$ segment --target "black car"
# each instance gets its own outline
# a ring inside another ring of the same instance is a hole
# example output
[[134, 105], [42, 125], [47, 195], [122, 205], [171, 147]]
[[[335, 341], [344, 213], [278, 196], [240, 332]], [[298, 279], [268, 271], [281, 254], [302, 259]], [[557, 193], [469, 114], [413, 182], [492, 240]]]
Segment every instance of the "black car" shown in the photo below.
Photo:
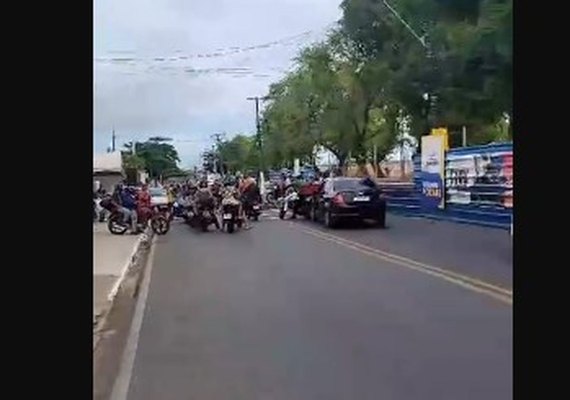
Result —
[[364, 180], [361, 178], [357, 178], [337, 177], [339, 178], [327, 178], [322, 186], [315, 205], [314, 219], [323, 221], [326, 226], [330, 228], [336, 227], [341, 220], [361, 220], [369, 219], [373, 220], [381, 227], [385, 227], [386, 203], [381, 194], [380, 190], [372, 180]]

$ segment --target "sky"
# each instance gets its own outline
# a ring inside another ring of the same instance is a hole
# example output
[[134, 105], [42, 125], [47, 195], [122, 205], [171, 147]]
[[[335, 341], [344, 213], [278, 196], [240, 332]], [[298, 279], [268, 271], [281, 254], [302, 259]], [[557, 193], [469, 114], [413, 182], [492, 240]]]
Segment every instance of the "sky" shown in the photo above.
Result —
[[171, 137], [180, 155], [182, 168], [188, 168], [199, 163], [199, 154], [213, 143], [211, 135], [215, 133], [226, 133], [228, 138], [238, 133], [252, 134], [255, 129], [254, 104], [246, 97], [266, 95], [271, 83], [277, 81], [294, 65], [293, 59], [301, 48], [324, 38], [326, 33], [341, 16], [340, 0], [227, 0], [193, 1], [189, 0], [94, 0], [94, 120], [93, 139], [95, 152], [105, 152], [111, 141], [111, 131], [116, 130], [118, 148], [130, 140], [143, 140], [158, 135]]

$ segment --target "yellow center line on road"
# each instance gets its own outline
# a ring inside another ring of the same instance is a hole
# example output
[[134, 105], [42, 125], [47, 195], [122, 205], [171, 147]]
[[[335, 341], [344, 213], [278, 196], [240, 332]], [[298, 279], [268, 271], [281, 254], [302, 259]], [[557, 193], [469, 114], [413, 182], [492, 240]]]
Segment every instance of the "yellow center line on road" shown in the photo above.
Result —
[[467, 289], [476, 292], [486, 295], [507, 304], [512, 305], [512, 290], [511, 290], [470, 277], [456, 272], [422, 263], [408, 258], [393, 254], [377, 249], [334, 235], [310, 228], [304, 227], [298, 224], [290, 223], [289, 225], [305, 233], [327, 241], [341, 245], [372, 257], [398, 265], [439, 278]]

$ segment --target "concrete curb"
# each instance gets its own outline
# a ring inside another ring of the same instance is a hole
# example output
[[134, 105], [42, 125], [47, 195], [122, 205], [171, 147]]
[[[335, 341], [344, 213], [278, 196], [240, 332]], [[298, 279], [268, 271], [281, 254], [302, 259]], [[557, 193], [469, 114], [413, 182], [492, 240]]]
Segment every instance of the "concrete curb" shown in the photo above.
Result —
[[107, 296], [107, 300], [109, 303], [105, 310], [100, 314], [94, 317], [94, 329], [93, 333], [94, 337], [93, 349], [95, 350], [100, 339], [101, 330], [110, 311], [113, 307], [114, 300], [117, 295], [122, 284], [131, 269], [137, 262], [141, 252], [144, 248], [143, 244], [151, 244], [154, 235], [152, 229], [149, 227], [138, 237], [131, 254], [129, 258], [122, 269], [121, 274], [116, 280]]
[[121, 274], [113, 286], [106, 299], [112, 303], [114, 299], [117, 294], [122, 282], [130, 269], [135, 263], [138, 255], [141, 249], [141, 245], [146, 242], [150, 242], [152, 239], [152, 230], [148, 227], [139, 237], [136, 242], [131, 255], [123, 267]]

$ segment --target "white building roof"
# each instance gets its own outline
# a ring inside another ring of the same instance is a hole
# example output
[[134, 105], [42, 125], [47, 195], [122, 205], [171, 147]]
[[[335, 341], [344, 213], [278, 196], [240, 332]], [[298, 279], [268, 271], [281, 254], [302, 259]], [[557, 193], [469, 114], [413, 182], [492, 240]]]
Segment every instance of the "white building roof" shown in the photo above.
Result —
[[93, 161], [93, 173], [102, 172], [109, 172], [122, 173], [122, 156], [120, 150], [115, 152], [109, 153], [95, 154]]

